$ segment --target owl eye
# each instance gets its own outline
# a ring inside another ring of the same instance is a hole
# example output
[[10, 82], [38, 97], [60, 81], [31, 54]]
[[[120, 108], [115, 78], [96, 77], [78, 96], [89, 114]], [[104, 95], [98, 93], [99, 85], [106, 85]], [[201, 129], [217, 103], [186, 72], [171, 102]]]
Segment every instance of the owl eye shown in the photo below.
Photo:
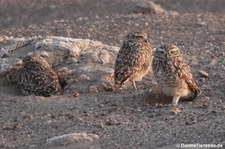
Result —
[[162, 50], [158, 51], [159, 54], [165, 54], [165, 51], [160, 51]]
[[169, 51], [170, 54], [175, 54], [179, 53], [179, 50], [175, 48]]
[[31, 60], [31, 56], [26, 56], [21, 59], [23, 60], [21, 61], [26, 62]]
[[172, 54], [176, 53], [176, 51], [170, 51], [170, 54]]

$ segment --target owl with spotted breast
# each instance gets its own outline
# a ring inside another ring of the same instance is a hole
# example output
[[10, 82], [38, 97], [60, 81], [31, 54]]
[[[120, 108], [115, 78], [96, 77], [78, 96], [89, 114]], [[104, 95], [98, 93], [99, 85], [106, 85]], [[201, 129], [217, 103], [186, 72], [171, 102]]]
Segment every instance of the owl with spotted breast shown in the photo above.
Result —
[[143, 32], [131, 32], [126, 35], [123, 44], [118, 53], [116, 58], [114, 70], [114, 76], [115, 86], [121, 88], [123, 84], [127, 82], [128, 81], [132, 81], [134, 89], [137, 89], [135, 82], [136, 81], [141, 81], [144, 76], [151, 70], [152, 55], [152, 51], [150, 43], [149, 43], [147, 38], [147, 34]]
[[176, 46], [172, 44], [166, 44], [154, 49], [154, 54], [152, 66], [155, 77], [164, 95], [172, 96], [173, 98], [172, 104], [174, 105], [178, 105], [178, 104], [180, 97], [184, 97], [192, 100], [197, 97], [200, 93], [200, 89], [197, 85], [192, 75], [192, 73], [190, 67], [185, 63], [180, 49]]
[[48, 97], [54, 94], [60, 94], [62, 90], [61, 87], [58, 77], [56, 73], [51, 67], [49, 63], [42, 56], [36, 55], [32, 55], [34, 56], [27, 56], [23, 58], [23, 64], [21, 69], [19, 73], [17, 83], [21, 90], [24, 95], [34, 94], [38, 96], [43, 96]]

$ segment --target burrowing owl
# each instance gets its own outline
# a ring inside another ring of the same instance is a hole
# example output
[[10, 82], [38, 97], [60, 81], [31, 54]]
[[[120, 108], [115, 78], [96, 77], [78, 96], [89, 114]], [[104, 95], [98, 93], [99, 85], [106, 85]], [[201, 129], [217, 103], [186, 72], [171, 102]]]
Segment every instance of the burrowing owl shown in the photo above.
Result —
[[17, 83], [21, 89], [21, 90], [24, 95], [28, 95], [32, 93], [39, 96], [43, 96], [47, 97], [53, 94], [57, 94], [61, 93], [61, 88], [58, 77], [47, 61], [42, 57], [38, 55], [34, 55], [36, 56], [26, 56], [23, 60], [23, 65], [20, 71], [18, 78]]
[[147, 39], [147, 34], [143, 32], [132, 32], [127, 34], [124, 41], [122, 46], [119, 51], [115, 62], [115, 66], [114, 77], [115, 85], [121, 87], [126, 81], [131, 80], [133, 83], [134, 88], [137, 89], [135, 82], [136, 81], [141, 81], [144, 76], [148, 73], [151, 68], [152, 56], [152, 50], [150, 45]]
[[160, 86], [162, 91], [165, 95], [172, 96], [173, 96], [173, 99], [172, 104], [177, 105], [179, 101], [180, 97], [186, 97], [194, 99], [200, 92], [199, 88], [196, 84], [194, 80], [190, 69], [188, 65], [184, 62], [183, 57], [178, 47], [174, 45], [163, 45], [159, 47], [154, 49], [153, 67], [153, 71], [156, 78]]

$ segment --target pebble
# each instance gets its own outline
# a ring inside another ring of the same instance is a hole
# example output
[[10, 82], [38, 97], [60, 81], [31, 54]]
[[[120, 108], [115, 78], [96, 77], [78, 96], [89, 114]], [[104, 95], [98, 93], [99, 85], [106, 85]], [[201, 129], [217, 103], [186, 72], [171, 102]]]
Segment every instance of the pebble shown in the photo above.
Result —
[[136, 2], [136, 7], [140, 10], [144, 12], [149, 12], [155, 14], [161, 14], [166, 13], [166, 9], [165, 11], [160, 5], [156, 4], [153, 2], [151, 1], [141, 0]]
[[58, 136], [55, 136], [51, 138], [47, 139], [46, 143], [43, 145], [46, 147], [51, 147], [64, 146], [68, 145], [73, 144], [73, 146], [79, 145], [82, 144], [87, 144], [85, 143], [89, 142], [99, 139], [99, 136], [95, 134], [88, 134], [84, 132], [82, 133], [74, 133], [66, 134]]
[[203, 108], [204, 107], [208, 107], [209, 106], [209, 102], [207, 100], [203, 100], [202, 103]]
[[80, 96], [79, 92], [75, 91], [74, 91], [72, 95], [74, 96], [72, 97], [76, 97]]
[[203, 70], [199, 70], [199, 76], [205, 78], [209, 78], [209, 74], [205, 71]]
[[89, 91], [92, 93], [98, 93], [99, 92], [96, 86], [92, 85], [89, 87]]
[[4, 39], [1, 35], [0, 38], [0, 43], [4, 41]]

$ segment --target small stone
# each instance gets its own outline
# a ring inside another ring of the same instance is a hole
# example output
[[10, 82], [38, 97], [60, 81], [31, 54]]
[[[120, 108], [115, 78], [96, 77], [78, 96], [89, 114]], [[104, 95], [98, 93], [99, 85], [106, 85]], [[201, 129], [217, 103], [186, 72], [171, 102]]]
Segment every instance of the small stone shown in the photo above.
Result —
[[67, 67], [63, 67], [59, 69], [58, 72], [58, 73], [62, 73], [65, 74], [69, 73], [69, 71]]
[[116, 125], [120, 125], [121, 123], [116, 120], [111, 118], [107, 118], [105, 124], [108, 126]]
[[189, 121], [186, 121], [185, 124], [186, 125], [190, 125], [193, 124]]
[[76, 97], [80, 96], [79, 92], [75, 91], [74, 91], [72, 95], [74, 96], [72, 97]]
[[90, 86], [89, 87], [89, 91], [92, 93], [98, 93], [99, 92], [96, 86], [92, 85]]
[[47, 123], [48, 124], [52, 124], [54, 122], [52, 120], [48, 120]]
[[81, 74], [80, 77], [80, 79], [87, 80], [91, 80], [90, 77], [84, 74]]
[[9, 125], [7, 126], [3, 126], [3, 130], [14, 130], [14, 131], [18, 130], [22, 128], [21, 124], [18, 122], [16, 122], [13, 126]]
[[160, 5], [156, 4], [155, 3], [151, 1], [143, 0], [139, 1], [139, 0], [136, 2], [136, 6], [138, 10], [145, 13], [146, 12], [152, 13], [155, 14], [162, 14], [166, 13], [166, 9], [165, 11]]
[[101, 85], [104, 89], [106, 91], [113, 91], [113, 86], [111, 84], [101, 83]]
[[202, 106], [204, 107], [208, 107], [209, 105], [208, 101], [204, 100], [203, 102], [202, 100]]
[[0, 38], [0, 43], [4, 41], [4, 39], [1, 35]]
[[68, 113], [65, 115], [69, 118], [67, 119], [74, 119], [75, 117], [76, 116], [72, 113]]
[[155, 105], [157, 106], [155, 107], [159, 108], [163, 108], [165, 106], [161, 103], [159, 103]]
[[81, 122], [85, 121], [80, 117], [76, 120], [79, 120]]
[[25, 115], [24, 116], [23, 114], [22, 119], [33, 119], [33, 115], [29, 114]]
[[60, 136], [56, 136], [49, 139], [47, 139], [46, 143], [43, 145], [46, 147], [52, 147], [56, 148], [58, 146], [64, 146], [72, 144], [73, 146], [85, 144], [89, 142], [91, 142], [95, 140], [99, 139], [99, 136], [95, 134], [79, 133], [72, 133], [70, 134], [65, 134]]
[[170, 119], [170, 118], [167, 117], [163, 120], [167, 123], [168, 123]]
[[203, 70], [199, 70], [199, 76], [205, 78], [209, 78], [209, 74], [205, 71]]

